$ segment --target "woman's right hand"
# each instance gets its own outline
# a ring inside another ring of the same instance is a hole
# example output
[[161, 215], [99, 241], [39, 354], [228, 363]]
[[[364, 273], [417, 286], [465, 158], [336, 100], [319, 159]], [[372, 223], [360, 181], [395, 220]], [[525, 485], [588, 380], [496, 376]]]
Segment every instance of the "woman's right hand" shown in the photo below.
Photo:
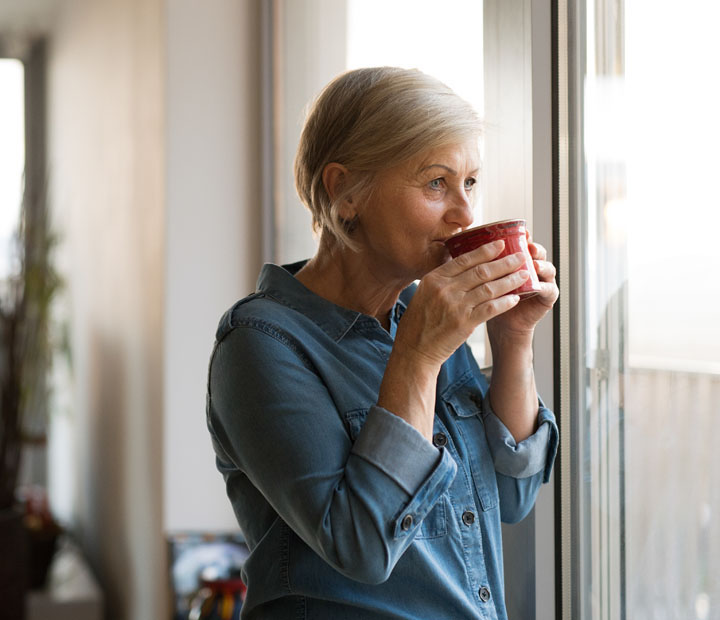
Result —
[[399, 324], [390, 358], [387, 365], [378, 400], [378, 405], [398, 415], [414, 426], [429, 440], [432, 436], [436, 381], [441, 365], [466, 341], [477, 326], [514, 307], [519, 301], [519, 297], [509, 293], [522, 285], [529, 276], [527, 271], [515, 271], [526, 261], [521, 253], [497, 259], [504, 247], [504, 241], [497, 241], [457, 257], [431, 271], [423, 277]]
[[529, 276], [527, 270], [515, 271], [526, 262], [521, 252], [497, 259], [504, 248], [504, 241], [496, 241], [459, 256], [445, 263], [422, 278], [399, 326], [394, 347], [404, 354], [409, 355], [439, 368], [459, 346], [467, 340], [477, 326], [514, 307], [519, 301], [519, 297], [510, 293], [524, 283]]

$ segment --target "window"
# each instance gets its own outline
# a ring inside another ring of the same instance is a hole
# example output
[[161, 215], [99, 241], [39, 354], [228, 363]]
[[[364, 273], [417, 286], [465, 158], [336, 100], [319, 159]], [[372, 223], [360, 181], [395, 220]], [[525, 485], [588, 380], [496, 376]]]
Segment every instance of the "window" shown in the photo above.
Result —
[[314, 253], [317, 241], [312, 234], [309, 214], [302, 206], [295, 192], [292, 167], [307, 105], [332, 78], [346, 70], [366, 66], [393, 65], [420, 69], [442, 80], [482, 112], [483, 106], [483, 3], [472, 0], [448, 0], [439, 11], [438, 5], [427, 0], [344, 0], [286, 0], [278, 3], [274, 17], [273, 76], [275, 109], [273, 134], [276, 177], [272, 184], [275, 247], [266, 249], [266, 259], [284, 263], [307, 258]]
[[348, 0], [347, 27], [347, 69], [387, 65], [419, 69], [441, 80], [469, 102], [482, 114], [484, 106], [483, 96], [483, 3], [473, 0], [445, 0], [440, 11], [437, 2], [430, 0], [404, 0], [389, 2], [385, 0]]
[[0, 281], [9, 275], [14, 270], [12, 266], [12, 246], [17, 233], [22, 197], [23, 173], [25, 162], [24, 107], [24, 69], [21, 61], [13, 59], [0, 59], [0, 203], [1, 207], [0, 212]]
[[720, 468], [714, 444], [714, 425], [720, 414], [720, 333], [717, 328], [720, 280], [711, 273], [717, 259], [715, 236], [720, 212], [716, 178], [720, 163], [720, 85], [712, 77], [720, 45], [712, 29], [720, 17], [720, 8], [713, 3], [691, 1], [680, 13], [665, 3], [580, 0], [560, 4], [559, 16], [559, 221], [565, 279], [561, 295], [562, 421], [564, 463], [562, 468], [563, 618], [587, 620], [623, 618], [704, 620], [720, 617], [720, 494], [714, 475]]

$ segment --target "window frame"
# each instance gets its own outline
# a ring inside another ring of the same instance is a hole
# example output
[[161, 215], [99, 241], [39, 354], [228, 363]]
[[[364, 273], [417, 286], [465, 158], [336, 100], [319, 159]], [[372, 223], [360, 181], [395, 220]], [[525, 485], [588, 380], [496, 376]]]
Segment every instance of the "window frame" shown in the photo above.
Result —
[[[48, 192], [47, 163], [46, 70], [47, 63], [46, 58], [47, 43], [45, 37], [7, 34], [0, 31], [0, 58], [18, 60], [23, 64], [24, 94], [24, 140], [23, 199], [26, 220], [33, 219], [41, 215], [37, 211], [44, 203], [43, 196]], [[20, 485], [40, 485], [46, 487], [48, 483], [47, 448], [43, 441], [30, 441], [24, 446], [20, 464], [19, 479]], [[37, 401], [37, 420], [33, 423], [40, 425], [35, 431], [42, 436], [45, 432], [45, 423], [41, 421], [47, 416], [47, 398], [43, 397]]]
[[[584, 427], [594, 398], [586, 393], [603, 373], [611, 379], [612, 363], [604, 349], [595, 349], [593, 359], [589, 359], [587, 322], [588, 300], [592, 292], [587, 276], [587, 257], [600, 256], [605, 250], [601, 248], [591, 255], [584, 244], [593, 227], [586, 207], [589, 181], [585, 153], [585, 85], [587, 58], [586, 5], [581, 0], [553, 0], [554, 47], [553, 104], [554, 149], [553, 158], [555, 244], [558, 249], [557, 261], [560, 296], [555, 317], [555, 340], [557, 413], [560, 432], [559, 458], [556, 469], [557, 591], [557, 619], [563, 620], [591, 619], [600, 614], [609, 618], [625, 618], [625, 529], [623, 499], [625, 493], [623, 468], [624, 454], [624, 426], [622, 412], [617, 412], [618, 433], [607, 439], [606, 453], [598, 460], [588, 442]], [[597, 475], [600, 466], [606, 475], [616, 476], [617, 483], [609, 478], [603, 484]], [[598, 579], [596, 591], [587, 591], [588, 578]], [[603, 544], [598, 546], [596, 528], [603, 529]], [[593, 488], [583, 482], [587, 475], [593, 478]], [[597, 514], [604, 510], [603, 524]], [[609, 514], [617, 503], [618, 513]], [[607, 421], [600, 411], [601, 423]]]

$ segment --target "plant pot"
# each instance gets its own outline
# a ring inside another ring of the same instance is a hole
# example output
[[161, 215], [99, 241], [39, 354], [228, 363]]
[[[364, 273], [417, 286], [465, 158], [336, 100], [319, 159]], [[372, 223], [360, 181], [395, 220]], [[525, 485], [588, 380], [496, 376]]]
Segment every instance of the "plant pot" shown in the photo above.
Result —
[[59, 528], [37, 530], [27, 529], [26, 534], [28, 545], [28, 587], [33, 590], [43, 588], [47, 580], [48, 572], [57, 549], [57, 545], [60, 533]]
[[25, 531], [23, 522], [24, 514], [21, 510], [12, 508], [0, 510], [0, 617], [9, 620], [25, 620], [25, 601], [27, 589], [27, 547]]

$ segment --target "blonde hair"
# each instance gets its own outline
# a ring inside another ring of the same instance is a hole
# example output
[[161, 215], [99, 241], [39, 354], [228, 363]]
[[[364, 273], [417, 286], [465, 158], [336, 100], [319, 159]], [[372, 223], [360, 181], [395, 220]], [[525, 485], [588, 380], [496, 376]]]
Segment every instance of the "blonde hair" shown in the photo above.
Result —
[[[480, 138], [481, 122], [476, 111], [442, 82], [419, 71], [390, 67], [376, 67], [349, 71], [337, 77], [324, 88], [310, 108], [301, 136], [295, 160], [295, 185], [300, 198], [312, 214], [313, 228], [316, 232], [329, 231], [337, 240], [352, 248], [356, 247], [351, 237], [352, 223], [343, 219], [340, 213], [342, 203], [351, 197], [360, 203], [371, 195], [375, 175], [382, 170], [396, 166], [430, 149]], [[340, 163], [350, 171], [352, 180], [331, 200], [323, 183], [323, 171], [328, 163]]]

